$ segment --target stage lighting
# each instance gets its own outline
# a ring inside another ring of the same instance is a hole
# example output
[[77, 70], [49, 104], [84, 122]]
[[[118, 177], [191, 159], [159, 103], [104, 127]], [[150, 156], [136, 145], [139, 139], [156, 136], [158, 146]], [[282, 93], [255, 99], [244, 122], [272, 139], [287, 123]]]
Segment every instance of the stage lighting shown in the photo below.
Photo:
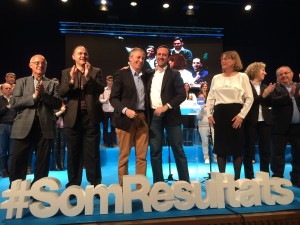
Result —
[[97, 4], [99, 5], [99, 10], [102, 11], [107, 11], [110, 9], [108, 8], [112, 6], [112, 2], [109, 0], [97, 0], [96, 3]]
[[69, 0], [60, 0], [63, 2], [67, 2]]
[[251, 4], [246, 4], [244, 9], [247, 11], [251, 10], [252, 7]]
[[129, 4], [134, 7], [137, 6], [137, 2], [133, 1]]
[[184, 5], [183, 10], [185, 10], [186, 13], [185, 14], [189, 16], [190, 16], [194, 15], [196, 10], [199, 10], [199, 5], [190, 4], [185, 6]]
[[169, 6], [169, 3], [165, 3], [162, 5], [164, 6], [162, 7], [166, 9], [169, 8], [170, 4]]

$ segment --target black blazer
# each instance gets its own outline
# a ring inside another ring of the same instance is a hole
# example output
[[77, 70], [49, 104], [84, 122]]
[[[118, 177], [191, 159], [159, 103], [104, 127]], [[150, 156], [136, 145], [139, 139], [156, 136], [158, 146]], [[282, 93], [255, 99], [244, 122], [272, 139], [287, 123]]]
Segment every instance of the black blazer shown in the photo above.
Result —
[[[184, 101], [186, 97], [183, 80], [182, 79], [179, 71], [175, 70], [172, 69], [168, 66], [165, 72], [162, 83], [161, 93], [161, 97], [162, 103], [163, 105], [168, 104], [167, 103], [171, 105], [172, 109], [167, 110], [164, 116], [164, 120], [165, 124], [171, 126], [175, 126], [180, 125], [182, 121], [180, 120], [182, 119], [180, 109], [180, 104]], [[149, 96], [150, 96], [152, 81], [155, 71], [156, 70], [152, 70], [149, 74], [149, 78], [147, 84], [147, 88]], [[153, 110], [149, 110], [149, 114], [151, 119], [153, 115]]]
[[[114, 115], [112, 119], [112, 125], [117, 128], [124, 130], [128, 130], [130, 127], [133, 120], [127, 117], [122, 111], [125, 107], [132, 110], [136, 110], [137, 100], [137, 92], [133, 76], [129, 66], [128, 68], [119, 70], [114, 74], [113, 83], [110, 96], [110, 102], [114, 109]], [[146, 86], [147, 76], [144, 72], [141, 76], [144, 85], [145, 97], [145, 110], [147, 121], [148, 123], [148, 114], [147, 110], [149, 105], [148, 96], [146, 92]]]
[[[84, 95], [87, 108], [88, 116], [92, 123], [97, 124], [100, 122], [100, 108], [99, 99], [100, 93], [103, 93], [104, 89], [104, 84], [101, 69], [95, 67], [91, 67], [90, 76], [89, 80], [83, 84]], [[74, 126], [77, 116], [78, 110], [78, 106], [80, 94], [80, 90], [79, 83], [77, 77], [75, 77], [75, 81], [73, 85], [70, 84], [70, 75], [71, 67], [62, 71], [61, 83], [60, 90], [60, 96], [66, 99], [67, 103], [66, 102], [67, 107], [64, 118], [64, 127], [72, 128]]]
[[[292, 118], [293, 114], [293, 103], [288, 91], [285, 86], [281, 84], [277, 84], [275, 89], [274, 90], [271, 95], [272, 101], [272, 115], [274, 126], [272, 130], [273, 133], [282, 134], [286, 133], [288, 130], [291, 123]], [[299, 111], [300, 109], [300, 95], [299, 97], [300, 84], [297, 84], [297, 87], [294, 95], [297, 105]]]
[[252, 89], [254, 100], [254, 101], [245, 119], [245, 122], [252, 125], [256, 125], [258, 121], [259, 107], [260, 104], [262, 107], [262, 113], [264, 120], [267, 125], [271, 125], [273, 124], [272, 120], [271, 105], [271, 98], [269, 95], [266, 99], [262, 98], [262, 93], [263, 93], [267, 86], [265, 84], [261, 84], [260, 87], [261, 93], [259, 96], [257, 93], [255, 88], [251, 82], [250, 83]]

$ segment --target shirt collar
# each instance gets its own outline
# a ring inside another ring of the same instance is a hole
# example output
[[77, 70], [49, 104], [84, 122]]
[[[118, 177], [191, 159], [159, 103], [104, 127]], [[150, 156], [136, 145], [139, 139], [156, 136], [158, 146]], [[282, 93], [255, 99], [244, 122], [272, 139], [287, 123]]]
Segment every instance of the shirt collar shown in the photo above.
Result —
[[132, 75], [135, 76], [133, 75], [137, 74], [137, 76], [141, 76], [142, 74], [142, 72], [138, 73], [130, 66], [129, 65]]
[[167, 70], [167, 65], [163, 68], [161, 68], [157, 66], [156, 65], [155, 72], [157, 71], [162, 73], [165, 72], [166, 68]]

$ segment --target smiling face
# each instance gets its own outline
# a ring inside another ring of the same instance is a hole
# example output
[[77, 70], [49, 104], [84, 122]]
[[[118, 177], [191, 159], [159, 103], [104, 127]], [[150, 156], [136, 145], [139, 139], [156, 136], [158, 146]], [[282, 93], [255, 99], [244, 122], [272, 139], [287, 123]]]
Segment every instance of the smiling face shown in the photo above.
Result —
[[223, 54], [221, 58], [221, 66], [223, 71], [235, 70], [233, 68], [235, 61], [229, 56], [225, 54]]
[[41, 55], [34, 55], [30, 60], [29, 67], [31, 68], [33, 76], [36, 78], [40, 78], [41, 77], [45, 74], [47, 66], [47, 62], [45, 58]]
[[160, 68], [164, 68], [167, 64], [169, 61], [169, 49], [164, 47], [159, 47], [157, 50], [156, 56], [157, 64]]
[[136, 48], [134, 48], [130, 53], [129, 58], [129, 62], [131, 67], [138, 73], [140, 72], [142, 67], [143, 67], [145, 58], [145, 53], [142, 49]]
[[76, 47], [72, 55], [72, 59], [74, 60], [77, 67], [83, 67], [86, 63], [87, 62], [89, 57], [88, 52], [86, 48], [82, 46], [77, 46], [79, 47]]
[[289, 67], [279, 67], [281, 68], [277, 69], [276, 73], [277, 77], [277, 81], [280, 83], [288, 85], [292, 82], [293, 74], [293, 73]]

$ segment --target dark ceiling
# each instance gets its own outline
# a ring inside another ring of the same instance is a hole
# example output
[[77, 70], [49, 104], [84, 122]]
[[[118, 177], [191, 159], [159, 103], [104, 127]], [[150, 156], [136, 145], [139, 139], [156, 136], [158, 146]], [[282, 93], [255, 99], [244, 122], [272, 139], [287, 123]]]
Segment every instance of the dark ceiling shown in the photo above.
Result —
[[139, 0], [136, 8], [129, 7], [129, 0], [114, 0], [112, 6], [108, 12], [100, 11], [94, 0], [69, 0], [68, 3], [63, 3], [59, 0], [28, 0], [24, 3], [17, 0], [0, 0], [1, 11], [0, 15], [2, 30], [1, 49], [7, 52], [6, 56], [1, 55], [2, 63], [0, 73], [4, 74], [8, 71], [16, 71], [20, 73], [28, 72], [27, 63], [29, 57], [36, 52], [42, 52], [52, 61], [57, 61], [57, 68], [47, 68], [57, 74], [64, 65], [64, 37], [59, 32], [59, 21], [87, 22], [106, 23], [179, 26], [216, 27], [224, 28], [224, 35], [223, 40], [224, 50], [235, 49], [240, 52], [245, 65], [255, 61], [265, 61], [273, 74], [277, 67], [284, 64], [289, 65], [299, 74], [299, 56], [300, 48], [298, 8], [297, 0], [259, 0], [253, 1], [253, 9], [250, 13], [243, 10], [245, 0], [209, 1], [195, 1], [199, 7], [194, 16], [186, 16], [183, 7], [190, 1], [186, 0], [170, 0], [171, 7], [167, 10], [162, 10], [162, 0]]

